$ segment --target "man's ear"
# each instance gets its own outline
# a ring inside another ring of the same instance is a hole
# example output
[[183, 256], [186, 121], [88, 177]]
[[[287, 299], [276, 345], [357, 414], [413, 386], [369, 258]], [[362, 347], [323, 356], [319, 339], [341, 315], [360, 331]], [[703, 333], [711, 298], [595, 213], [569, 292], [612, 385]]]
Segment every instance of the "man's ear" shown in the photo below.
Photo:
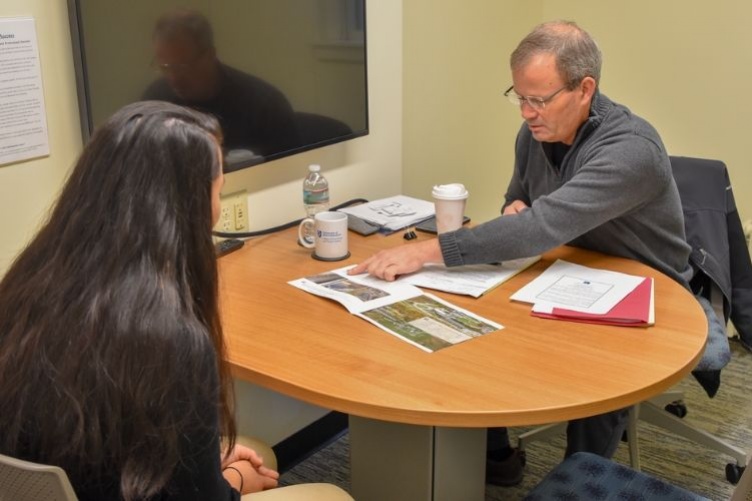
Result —
[[597, 85], [593, 77], [584, 77], [580, 84], [580, 88], [582, 95], [583, 100], [589, 101], [593, 96], [596, 90]]

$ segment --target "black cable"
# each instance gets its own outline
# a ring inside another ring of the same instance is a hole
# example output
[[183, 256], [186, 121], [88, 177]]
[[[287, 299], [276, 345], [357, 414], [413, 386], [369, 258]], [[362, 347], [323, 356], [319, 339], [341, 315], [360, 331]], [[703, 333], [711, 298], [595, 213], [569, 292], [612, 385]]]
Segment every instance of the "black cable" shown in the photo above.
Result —
[[[213, 231], [212, 235], [222, 238], [248, 238], [266, 235], [287, 229], [298, 225], [302, 222], [304, 218], [301, 218], [275, 227], [249, 232], [225, 232]], [[359, 198], [351, 199], [332, 208], [329, 210], [335, 210], [357, 204], [363, 203], [367, 203], [368, 199]]]

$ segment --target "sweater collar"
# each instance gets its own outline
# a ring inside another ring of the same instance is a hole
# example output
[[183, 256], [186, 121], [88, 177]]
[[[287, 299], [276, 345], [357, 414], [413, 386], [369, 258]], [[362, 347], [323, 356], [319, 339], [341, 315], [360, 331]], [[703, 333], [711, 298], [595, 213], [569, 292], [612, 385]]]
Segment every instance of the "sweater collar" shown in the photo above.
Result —
[[599, 126], [604, 120], [613, 106], [613, 102], [606, 96], [600, 93], [600, 91], [596, 90], [592, 99], [588, 118], [580, 127], [577, 133], [573, 144], [577, 143], [584, 137], [588, 135]]
[[600, 93], [600, 91], [596, 90], [591, 103], [590, 112], [588, 121], [592, 121], [596, 127], [602, 122], [613, 104], [608, 97]]

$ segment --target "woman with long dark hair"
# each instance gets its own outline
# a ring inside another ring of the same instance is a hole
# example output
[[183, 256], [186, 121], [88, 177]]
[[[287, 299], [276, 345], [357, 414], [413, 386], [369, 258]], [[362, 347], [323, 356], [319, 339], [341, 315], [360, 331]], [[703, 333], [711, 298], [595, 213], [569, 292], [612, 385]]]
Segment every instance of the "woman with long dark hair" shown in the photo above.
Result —
[[[213, 118], [181, 107], [157, 101], [128, 104], [105, 123], [87, 144], [46, 223], [0, 281], [0, 453], [36, 462], [59, 465], [66, 471], [80, 500], [191, 499], [213, 500], [236, 499], [243, 493], [276, 486], [278, 474], [264, 467], [255, 452], [235, 444], [231, 381], [224, 355], [225, 350], [217, 305], [218, 279], [211, 229], [219, 213], [219, 192], [223, 182], [219, 127]], [[220, 435], [226, 440], [226, 453], [220, 454]]]

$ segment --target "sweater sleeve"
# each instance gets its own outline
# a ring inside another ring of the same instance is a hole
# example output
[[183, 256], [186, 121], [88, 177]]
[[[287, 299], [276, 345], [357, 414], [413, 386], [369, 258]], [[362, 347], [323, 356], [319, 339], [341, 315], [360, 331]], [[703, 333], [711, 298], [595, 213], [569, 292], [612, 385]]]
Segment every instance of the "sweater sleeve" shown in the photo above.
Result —
[[[571, 178], [558, 187], [536, 198], [534, 193], [528, 198], [533, 200], [529, 209], [517, 215], [501, 216], [473, 228], [465, 228], [439, 236], [443, 256], [447, 266], [493, 262], [537, 255], [568, 242], [605, 223], [637, 209], [658, 195], [670, 181], [670, 171], [664, 167], [659, 146], [644, 137], [634, 136], [628, 141], [617, 142], [578, 152], [585, 158], [579, 159], [580, 166]], [[534, 165], [523, 173], [518, 164], [506, 199], [511, 195], [519, 198], [519, 193], [530, 194], [529, 183], [541, 183], [532, 176], [544, 176], [542, 169], [551, 168], [546, 165]]]

